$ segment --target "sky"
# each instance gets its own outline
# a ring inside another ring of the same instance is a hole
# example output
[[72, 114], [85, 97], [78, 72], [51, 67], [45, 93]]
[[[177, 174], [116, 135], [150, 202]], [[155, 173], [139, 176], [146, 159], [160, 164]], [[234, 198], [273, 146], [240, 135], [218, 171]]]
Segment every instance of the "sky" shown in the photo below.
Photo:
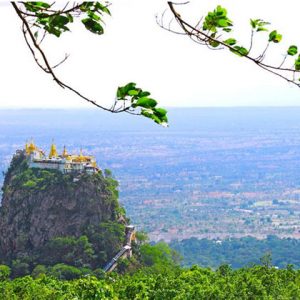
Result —
[[[63, 34], [61, 38], [50, 37], [42, 44], [53, 66], [68, 53], [71, 57], [56, 70], [59, 77], [66, 82], [103, 105], [110, 106], [115, 96], [117, 86], [133, 81], [140, 87], [151, 92], [153, 97], [158, 100], [161, 107], [267, 106], [300, 106], [300, 90], [258, 68], [249, 62], [226, 51], [213, 51], [194, 43], [186, 37], [173, 34], [163, 30], [156, 24], [155, 16], [162, 14], [167, 7], [167, 0], [120, 0], [112, 2], [111, 10], [112, 16], [105, 17], [106, 24], [104, 36], [97, 36], [87, 32], [79, 22], [71, 27], [72, 32]], [[20, 22], [9, 3], [0, 0], [0, 25], [1, 31], [0, 64], [0, 108], [57, 108], [62, 107], [87, 108], [92, 107], [76, 96], [56, 85], [50, 77], [42, 72], [36, 65], [25, 43], [20, 28]], [[233, 34], [243, 45], [248, 46], [250, 33], [249, 18], [261, 18], [272, 23], [271, 28], [280, 31], [283, 35], [283, 42], [270, 51], [270, 60], [278, 61], [291, 43], [300, 45], [300, 29], [296, 27], [300, 5], [299, 0], [274, 1], [266, 0], [239, 1], [233, 0], [195, 0], [177, 8], [183, 17], [193, 23], [219, 4], [227, 8], [229, 16], [234, 22], [236, 30]], [[263, 33], [256, 41], [257, 49], [264, 46], [263, 40], [267, 40], [267, 35]], [[165, 17], [166, 24], [171, 17], [167, 11]]]

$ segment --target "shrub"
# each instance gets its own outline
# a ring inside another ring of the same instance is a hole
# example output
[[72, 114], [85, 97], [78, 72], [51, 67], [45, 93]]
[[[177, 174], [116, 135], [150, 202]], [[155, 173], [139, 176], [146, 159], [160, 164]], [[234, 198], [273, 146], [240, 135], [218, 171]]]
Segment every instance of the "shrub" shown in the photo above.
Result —
[[70, 280], [78, 278], [80, 278], [82, 274], [81, 270], [75, 267], [69, 265], [63, 264], [57, 264], [51, 268], [49, 274], [59, 279]]
[[12, 269], [12, 275], [15, 279], [15, 277], [19, 277], [27, 275], [30, 273], [29, 270], [29, 264], [25, 263], [27, 262], [22, 262], [22, 261], [18, 259], [14, 261], [13, 260]]
[[42, 274], [46, 274], [47, 272], [47, 268], [43, 265], [37, 265], [33, 270], [31, 274], [31, 275], [33, 278], [37, 278]]
[[10, 267], [9, 267], [5, 265], [0, 265], [0, 281], [3, 281], [8, 279], [11, 273], [11, 271]]

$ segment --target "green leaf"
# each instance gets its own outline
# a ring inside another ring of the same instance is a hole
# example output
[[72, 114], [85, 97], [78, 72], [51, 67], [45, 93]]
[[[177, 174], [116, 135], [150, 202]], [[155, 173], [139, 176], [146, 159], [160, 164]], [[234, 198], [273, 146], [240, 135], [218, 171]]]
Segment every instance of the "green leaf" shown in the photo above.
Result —
[[93, 2], [83, 2], [80, 6], [80, 10], [84, 12], [89, 11], [92, 6], [93, 6]]
[[27, 10], [33, 12], [37, 12], [42, 10], [47, 9], [51, 7], [48, 3], [42, 2], [24, 2], [24, 5]]
[[235, 45], [237, 42], [234, 38], [230, 38], [226, 40], [225, 39], [224, 43], [231, 46]]
[[99, 16], [93, 12], [91, 11], [89, 11], [88, 14], [88, 16], [92, 19], [96, 21], [99, 21], [101, 19], [100, 16]]
[[300, 54], [296, 60], [295, 61], [295, 65], [294, 63], [295, 67], [295, 70], [299, 71], [300, 69]]
[[124, 87], [118, 87], [117, 92], [117, 96], [118, 100], [123, 99], [124, 96], [125, 98], [125, 94], [123, 88]]
[[215, 48], [219, 46], [221, 44], [217, 41], [211, 40], [208, 41], [210, 42], [208, 42], [210, 46], [214, 47]]
[[142, 109], [141, 114], [142, 115], [153, 120], [156, 123], [166, 127], [167, 125], [168, 127], [168, 120], [166, 116], [166, 114], [161, 115], [159, 111], [162, 111], [167, 112], [163, 109], [158, 108], [156, 109]]
[[150, 93], [146, 91], [140, 91], [139, 96], [140, 97], [146, 97], [150, 95]]
[[154, 109], [156, 113], [156, 114], [162, 118], [166, 116], [167, 112], [168, 111], [162, 108], [156, 108]]
[[85, 26], [87, 30], [91, 31], [93, 33], [98, 34], [100, 35], [104, 33], [104, 29], [103, 28], [99, 23], [94, 20], [90, 18], [86, 18], [82, 20], [82, 22]]
[[118, 87], [117, 92], [117, 96], [118, 100], [124, 100], [126, 96], [130, 95], [129, 94], [129, 91], [135, 90], [139, 90], [137, 89], [136, 88], [136, 83], [131, 82], [126, 85], [122, 87]]
[[142, 115], [153, 120], [157, 123], [158, 123], [159, 125], [160, 121], [159, 117], [155, 116], [153, 111], [148, 109], [146, 110], [147, 109], [142, 109], [141, 114]]
[[51, 26], [46, 25], [45, 24], [44, 29], [51, 34], [53, 34], [58, 37], [60, 37], [61, 33], [61, 31], [57, 29], [56, 28]]
[[157, 101], [153, 99], [148, 97], [151, 94], [147, 91], [143, 91], [142, 89], [136, 87], [136, 83], [130, 82], [124, 86], [118, 87], [117, 92], [117, 99], [123, 101], [127, 101], [127, 104], [130, 100], [131, 109], [137, 108], [137, 112], [143, 116], [151, 119], [155, 122], [163, 126], [168, 126], [167, 121], [168, 123], [167, 112], [164, 108], [156, 108]]
[[49, 23], [49, 19], [48, 14], [42, 13], [36, 13], [37, 17], [38, 17], [37, 19], [37, 23], [44, 25], [45, 25]]
[[273, 41], [276, 37], [277, 33], [277, 31], [275, 30], [273, 31], [269, 34], [269, 42]]
[[136, 83], [132, 82], [129, 83], [123, 87], [123, 88], [125, 95], [128, 95], [129, 91], [133, 90], [137, 90], [136, 87]]
[[251, 25], [253, 29], [255, 29], [257, 25], [257, 20], [250, 19], [250, 25]]
[[246, 48], [239, 46], [234, 46], [232, 50], [231, 48], [230, 51], [239, 56], [244, 56], [248, 55], [248, 50]]
[[258, 24], [260, 26], [264, 26], [272, 24], [269, 22], [265, 22], [267, 21], [260, 20]]
[[62, 28], [64, 28], [65, 25], [69, 23], [69, 18], [65, 16], [57, 15], [54, 16], [49, 19], [49, 24], [50, 22], [51, 26]]
[[139, 91], [137, 90], [129, 90], [128, 93], [129, 96], [137, 96], [139, 93]]
[[217, 6], [217, 7], [213, 12], [209, 12], [205, 18], [205, 19], [202, 26], [203, 30], [207, 31], [207, 30], [213, 33], [217, 32], [218, 27], [219, 28], [223, 28], [221, 29], [228, 32], [232, 29], [228, 28], [232, 26], [232, 22], [227, 16], [227, 11], [226, 9], [221, 7], [222, 6]]
[[42, 2], [27, 2], [30, 3], [37, 7], [45, 9], [50, 8], [50, 5], [48, 3]]
[[70, 14], [65, 15], [68, 17], [70, 23], [71, 22], [72, 24], [73, 20], [73, 16]]
[[133, 107], [137, 107], [138, 106], [146, 108], [152, 108], [156, 106], [157, 105], [157, 101], [151, 98], [145, 97], [141, 97], [143, 98], [139, 98], [136, 103], [133, 104]]
[[278, 43], [282, 40], [282, 36], [283, 35], [279, 34], [275, 37], [277, 38], [273, 41], [276, 43]]
[[297, 46], [293, 45], [291, 45], [287, 51], [287, 54], [291, 56], [293, 56], [297, 54], [298, 50]]
[[216, 9], [215, 8], [215, 13], [219, 16], [224, 16], [224, 18], [227, 14], [227, 10], [219, 5], [218, 5]]
[[110, 15], [111, 15], [110, 11], [109, 10], [107, 7], [98, 2], [96, 2], [95, 5], [95, 9], [98, 10], [99, 10]]
[[268, 29], [263, 27], [258, 27], [256, 31], [259, 32], [264, 31], [268, 31]]
[[262, 31], [268, 31], [268, 29], [264, 28], [264, 26], [269, 25], [271, 24], [268, 22], [266, 22], [260, 19], [250, 19], [250, 24], [253, 29], [256, 29], [257, 32]]
[[277, 33], [277, 31], [276, 30], [272, 31], [269, 35], [269, 42], [279, 43], [282, 39], [282, 35]]
[[66, 16], [58, 15], [50, 16], [49, 18], [47, 14], [40, 14], [37, 20], [37, 23], [44, 25], [44, 31], [45, 29], [48, 33], [53, 34], [58, 37], [60, 36], [62, 32], [67, 31], [69, 31], [69, 28], [65, 25], [70, 22], [70, 18]]
[[227, 19], [219, 19], [217, 22], [218, 27], [226, 27], [231, 26], [231, 24], [229, 20]]

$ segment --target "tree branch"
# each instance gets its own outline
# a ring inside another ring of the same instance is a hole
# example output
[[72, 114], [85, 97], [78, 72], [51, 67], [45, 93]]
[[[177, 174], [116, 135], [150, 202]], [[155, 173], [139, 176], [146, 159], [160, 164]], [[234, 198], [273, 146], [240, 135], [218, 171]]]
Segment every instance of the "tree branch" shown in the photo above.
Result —
[[[45, 53], [37, 42], [29, 24], [27, 21], [25, 16], [23, 16], [23, 12], [20, 10], [15, 2], [11, 2], [12, 5], [22, 22], [22, 30], [26, 43], [30, 50], [36, 62], [41, 69], [48, 74], [50, 74], [55, 82], [61, 87], [70, 91], [74, 93], [87, 102], [97, 107], [110, 112], [114, 113], [129, 112], [130, 106], [123, 105], [123, 106], [116, 109], [116, 105], [114, 105], [113, 109], [108, 108], [103, 106], [99, 104], [95, 101], [87, 97], [80, 92], [64, 82], [60, 79], [56, 75], [53, 70], [55, 68], [61, 64], [66, 60], [68, 56], [65, 57], [65, 59], [53, 67], [51, 67], [49, 62]], [[39, 53], [45, 66], [42, 65], [37, 58], [36, 51]], [[80, 6], [79, 4], [70, 9], [63, 13], [74, 11], [73, 10], [78, 8]], [[60, 14], [62, 12], [57, 12], [52, 15]], [[30, 42], [28, 39], [29, 36]]]
[[[198, 21], [197, 26], [193, 26], [183, 19], [180, 14], [176, 10], [174, 6], [178, 4], [169, 1], [168, 5], [173, 16], [183, 31], [183, 33], [192, 39], [200, 44], [204, 44], [210, 48], [214, 50], [219, 49], [222, 47], [240, 55], [242, 57], [251, 61], [261, 68], [277, 76], [298, 87], [300, 87], [300, 83], [297, 82], [295, 78], [295, 74], [298, 74], [300, 71], [294, 68], [284, 68], [283, 65], [286, 59], [286, 56], [283, 62], [279, 66], [275, 66], [270, 64], [263, 63], [263, 60], [269, 47], [270, 42], [268, 42], [267, 46], [259, 57], [255, 58], [249, 55], [253, 45], [253, 31], [252, 29], [250, 40], [250, 47], [247, 53], [243, 53], [239, 50], [221, 40], [220, 37], [215, 37], [210, 34], [209, 30], [205, 31], [201, 29], [200, 24]], [[214, 48], [211, 47], [212, 42], [218, 45], [218, 47]], [[163, 28], [171, 32], [176, 31], [169, 28]], [[162, 23], [159, 25], [163, 27]], [[287, 75], [292, 75], [292, 79], [290, 76]]]

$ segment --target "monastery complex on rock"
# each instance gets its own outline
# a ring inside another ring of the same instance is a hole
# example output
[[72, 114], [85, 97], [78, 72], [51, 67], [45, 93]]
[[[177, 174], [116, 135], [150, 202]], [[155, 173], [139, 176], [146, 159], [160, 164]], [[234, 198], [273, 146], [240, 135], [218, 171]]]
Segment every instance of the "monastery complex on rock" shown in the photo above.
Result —
[[48, 156], [32, 142], [30, 143], [26, 143], [25, 149], [25, 153], [28, 159], [29, 168], [52, 169], [58, 170], [63, 173], [82, 172], [93, 174], [99, 171], [95, 158], [93, 156], [89, 156], [83, 155], [81, 150], [79, 155], [72, 155], [67, 153], [66, 147], [64, 147], [62, 154], [58, 155], [55, 143], [51, 145], [50, 152]]

